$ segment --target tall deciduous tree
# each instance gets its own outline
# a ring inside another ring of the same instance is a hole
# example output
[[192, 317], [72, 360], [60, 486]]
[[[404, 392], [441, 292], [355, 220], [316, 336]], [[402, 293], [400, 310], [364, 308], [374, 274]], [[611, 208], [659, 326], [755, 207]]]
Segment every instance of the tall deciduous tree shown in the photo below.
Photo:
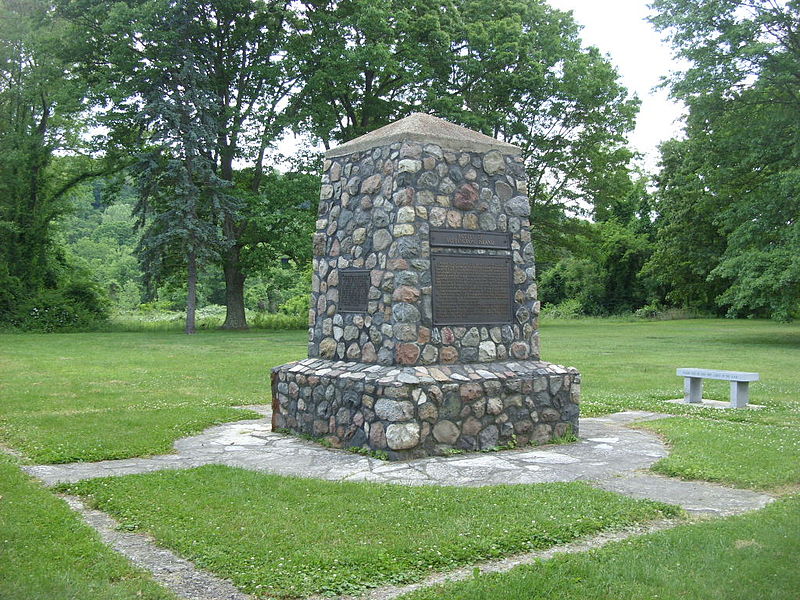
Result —
[[436, 73], [450, 68], [450, 37], [457, 11], [451, 0], [303, 0], [300, 20], [290, 43], [290, 51], [301, 75], [301, 86], [292, 100], [291, 112], [298, 128], [306, 130], [322, 141], [326, 149], [334, 142], [344, 142], [406, 115], [420, 105], [426, 88]]
[[[189, 110], [185, 131], [171, 140], [161, 139], [163, 156], [191, 142], [196, 158], [203, 161], [203, 182], [191, 176], [199, 194], [223, 199], [219, 192], [226, 185], [232, 190], [235, 160], [254, 165], [256, 176], [252, 178], [252, 192], [257, 193], [263, 182], [263, 162], [268, 148], [286, 126], [280, 116], [295, 77], [286, 68], [284, 44], [287, 33], [288, 2], [280, 0], [177, 0], [145, 0], [107, 5], [86, 0], [65, 0], [64, 11], [87, 32], [91, 55], [86, 64], [99, 82], [107, 82], [108, 97], [116, 102], [111, 126], [115, 136], [138, 129], [130, 123], [139, 123], [144, 131], [155, 130], [171, 119], [177, 127], [184, 127], [169, 114]], [[243, 290], [246, 276], [241, 263], [242, 236], [247, 228], [247, 215], [241, 210], [244, 205], [231, 195], [208, 215], [220, 229], [216, 251], [225, 276], [227, 313], [224, 328], [246, 328]], [[186, 87], [181, 68], [191, 59], [192, 89]], [[176, 29], [170, 19], [187, 14], [183, 29]], [[138, 172], [142, 176], [155, 173], [146, 168]]]
[[[769, 315], [783, 319], [800, 315], [800, 169], [797, 158], [800, 152], [800, 2], [796, 0], [712, 0], [700, 3], [687, 0], [658, 0], [652, 5], [658, 12], [652, 22], [667, 35], [678, 55], [690, 62], [688, 68], [670, 79], [671, 92], [689, 105], [681, 182], [668, 193], [661, 193], [662, 213], [670, 216], [683, 210], [674, 204], [694, 198], [688, 209], [701, 213], [708, 205], [712, 209], [702, 221], [711, 227], [684, 228], [685, 243], [671, 251], [676, 261], [689, 261], [696, 247], [707, 247], [710, 239], [704, 234], [711, 228], [711, 244], [721, 237], [720, 251], [714, 259], [706, 262], [708, 282], [723, 287], [715, 301], [733, 314]], [[675, 148], [667, 146], [665, 159]], [[657, 252], [656, 260], [666, 254]]]
[[[58, 295], [66, 287], [73, 287], [72, 295], [81, 295], [80, 291], [69, 282], [71, 269], [53, 236], [53, 221], [69, 208], [63, 195], [76, 184], [104, 171], [103, 166], [80, 154], [89, 150], [80, 135], [88, 121], [85, 102], [88, 92], [86, 80], [77, 76], [65, 54], [76, 42], [73, 31], [69, 24], [53, 15], [51, 3], [35, 0], [0, 3], [0, 168], [0, 319], [7, 321], [46, 290]], [[72, 152], [74, 157], [55, 159], [58, 152]], [[73, 324], [66, 318], [64, 325]]]
[[557, 248], [565, 244], [564, 234], [572, 229], [566, 214], [592, 210], [593, 204], [609, 203], [609, 195], [617, 194], [615, 178], [629, 181], [628, 166], [632, 156], [626, 145], [626, 134], [633, 128], [639, 102], [628, 95], [612, 65], [596, 48], [583, 48], [578, 28], [570, 13], [554, 10], [542, 0], [459, 0], [460, 18], [451, 39], [452, 68], [430, 88], [427, 102], [444, 116], [522, 147], [529, 179], [533, 232], [539, 249]]

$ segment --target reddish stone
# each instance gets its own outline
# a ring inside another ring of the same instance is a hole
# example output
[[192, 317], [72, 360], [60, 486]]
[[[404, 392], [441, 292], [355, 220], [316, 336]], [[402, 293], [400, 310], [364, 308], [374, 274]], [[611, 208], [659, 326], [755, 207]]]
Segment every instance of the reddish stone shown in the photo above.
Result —
[[387, 268], [392, 271], [403, 270], [407, 270], [409, 265], [406, 260], [399, 258], [391, 259], [388, 261]]
[[477, 419], [473, 417], [469, 417], [462, 425], [462, 435], [473, 436], [477, 435], [480, 431], [482, 427], [481, 422]]
[[516, 341], [511, 346], [511, 353], [515, 358], [520, 359], [527, 359], [529, 356], [529, 348], [528, 343]]
[[416, 363], [419, 357], [420, 349], [416, 344], [406, 343], [397, 345], [396, 358], [399, 364], [411, 365]]
[[467, 402], [473, 401], [481, 398], [483, 394], [483, 390], [480, 384], [476, 383], [469, 383], [460, 385], [460, 395], [462, 399]]
[[469, 183], [461, 186], [456, 193], [453, 200], [453, 205], [462, 210], [472, 210], [477, 204], [479, 197], [479, 189], [476, 183]]
[[455, 363], [459, 356], [458, 352], [455, 347], [451, 346], [446, 346], [441, 349], [440, 353], [440, 357], [443, 363]]
[[431, 329], [424, 327], [420, 327], [418, 333], [418, 342], [424, 344], [429, 342], [431, 337]]
[[413, 303], [418, 301], [420, 296], [420, 290], [417, 288], [409, 286], [398, 286], [393, 293], [393, 300], [396, 302]]
[[447, 327], [442, 329], [442, 339], [443, 343], [448, 344], [453, 344], [455, 340], [455, 336], [451, 328]]
[[370, 427], [370, 433], [369, 437], [370, 441], [370, 447], [374, 449], [381, 449], [386, 447], [385, 431], [382, 423], [378, 421], [372, 423]]

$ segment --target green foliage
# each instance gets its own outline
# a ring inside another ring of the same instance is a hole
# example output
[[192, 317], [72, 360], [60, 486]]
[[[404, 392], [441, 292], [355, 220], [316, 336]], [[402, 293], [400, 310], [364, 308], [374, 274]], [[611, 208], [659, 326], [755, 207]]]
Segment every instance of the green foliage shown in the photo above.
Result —
[[42, 290], [34, 296], [18, 304], [17, 316], [10, 323], [23, 331], [43, 332], [89, 330], [101, 327], [105, 324], [108, 316], [106, 299], [101, 289], [85, 275], [81, 277], [72, 272], [68, 280], [63, 278], [58, 288]]
[[81, 283], [82, 274], [74, 270], [66, 258], [53, 230], [53, 222], [70, 209], [64, 195], [77, 183], [103, 171], [105, 166], [83, 156], [56, 157], [56, 153], [79, 153], [88, 149], [79, 136], [88, 119], [84, 102], [89, 93], [86, 80], [74, 74], [66, 53], [78, 43], [70, 25], [52, 14], [48, 3], [24, 0], [0, 5], [0, 155], [0, 252], [0, 323], [39, 330], [82, 327], [93, 321], [102, 319], [101, 304], [89, 285]]
[[[641, 222], [635, 220], [627, 227], [619, 224], [616, 220], [583, 225], [586, 242], [577, 246], [574, 254], [562, 259], [550, 268], [543, 271], [539, 281], [540, 298], [551, 316], [569, 316], [573, 312], [585, 315], [602, 315], [626, 313], [638, 309], [650, 299], [650, 291], [638, 275], [651, 251], [651, 244], [647, 235], [635, 232], [633, 228]], [[561, 308], [551, 309], [554, 305]]]
[[665, 234], [649, 271], [654, 278], [675, 286], [674, 298], [688, 305], [709, 306], [709, 297], [730, 315], [772, 316], [783, 321], [800, 315], [800, 175], [796, 158], [800, 149], [800, 101], [795, 90], [800, 63], [800, 49], [796, 42], [800, 5], [796, 0], [786, 2], [721, 0], [698, 3], [685, 0], [656, 0], [653, 23], [668, 36], [678, 56], [688, 61], [687, 69], [670, 80], [672, 94], [686, 102], [689, 108], [685, 142], [672, 142], [663, 148], [665, 180], [670, 185], [660, 197]]
[[95, 532], [63, 502], [27, 476], [6, 456], [0, 455], [0, 536], [2, 543], [2, 559], [0, 563], [0, 596], [5, 600], [29, 600], [35, 598], [97, 600], [175, 600], [176, 596], [154, 582], [148, 573], [131, 565], [125, 558], [101, 542]]
[[800, 585], [800, 576], [796, 567], [796, 557], [800, 551], [800, 537], [794, 534], [800, 527], [800, 498], [794, 497], [778, 501], [762, 510], [739, 516], [681, 526], [667, 531], [636, 537], [587, 552], [564, 554], [513, 569], [507, 573], [485, 574], [461, 582], [444, 584], [402, 596], [403, 600], [492, 600], [500, 597], [509, 600], [582, 600], [588, 598], [624, 600], [640, 600], [646, 598], [697, 600], [724, 598], [731, 600], [748, 600], [755, 595], [773, 600], [794, 600]]
[[680, 509], [659, 503], [636, 501], [580, 483], [562, 483], [471, 488], [332, 482], [301, 478], [289, 478], [220, 466], [205, 466], [196, 469], [101, 479], [65, 486], [70, 492], [88, 496], [95, 506], [118, 517], [124, 526], [152, 533], [161, 544], [170, 547], [197, 564], [233, 581], [247, 593], [281, 597], [304, 597], [314, 594], [354, 594], [379, 584], [410, 582], [435, 569], [444, 569], [565, 542], [602, 530], [680, 514]]

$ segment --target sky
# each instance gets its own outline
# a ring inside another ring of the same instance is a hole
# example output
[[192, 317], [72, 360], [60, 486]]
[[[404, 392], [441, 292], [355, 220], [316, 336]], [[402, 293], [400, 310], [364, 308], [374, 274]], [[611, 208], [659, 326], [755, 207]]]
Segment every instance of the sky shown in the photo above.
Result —
[[604, 54], [608, 56], [617, 69], [624, 85], [642, 101], [636, 127], [630, 136], [631, 146], [644, 154], [644, 165], [650, 169], [654, 169], [658, 161], [657, 147], [660, 142], [679, 135], [682, 128], [681, 117], [684, 111], [684, 106], [669, 99], [667, 91], [662, 89], [654, 90], [662, 77], [679, 68], [679, 63], [673, 60], [670, 46], [661, 40], [661, 36], [645, 19], [652, 12], [647, 8], [648, 0], [546, 0], [554, 8], [573, 11], [574, 18], [583, 28], [581, 35], [585, 45], [594, 45]]

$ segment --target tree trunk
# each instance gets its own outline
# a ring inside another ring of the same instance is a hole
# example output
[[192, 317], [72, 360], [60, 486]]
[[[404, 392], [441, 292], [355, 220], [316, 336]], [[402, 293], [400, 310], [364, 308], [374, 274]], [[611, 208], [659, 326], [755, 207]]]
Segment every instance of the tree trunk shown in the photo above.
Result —
[[187, 268], [187, 309], [185, 334], [195, 334], [195, 316], [197, 300], [196, 295], [197, 273], [196, 256], [196, 252], [193, 250], [189, 252]]
[[222, 329], [247, 329], [244, 300], [244, 284], [246, 277], [242, 271], [239, 260], [241, 247], [237, 244], [233, 244], [225, 253], [223, 267], [226, 285], [226, 318]]

